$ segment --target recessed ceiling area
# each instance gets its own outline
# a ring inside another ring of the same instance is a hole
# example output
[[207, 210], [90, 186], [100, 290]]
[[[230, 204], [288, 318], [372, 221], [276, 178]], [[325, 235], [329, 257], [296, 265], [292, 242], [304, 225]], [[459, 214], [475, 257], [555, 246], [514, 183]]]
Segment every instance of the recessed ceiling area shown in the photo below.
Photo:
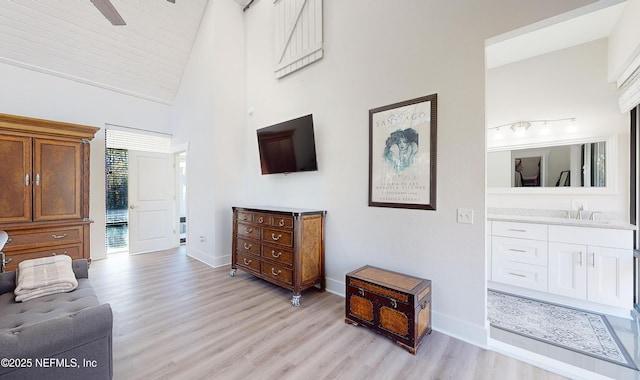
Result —
[[113, 26], [89, 0], [57, 0], [53, 1], [13, 0], [0, 2], [0, 62], [43, 72], [163, 103], [172, 104], [179, 86], [181, 78], [207, 4], [209, 0], [177, 0], [173, 3], [162, 0], [110, 0], [127, 25]]

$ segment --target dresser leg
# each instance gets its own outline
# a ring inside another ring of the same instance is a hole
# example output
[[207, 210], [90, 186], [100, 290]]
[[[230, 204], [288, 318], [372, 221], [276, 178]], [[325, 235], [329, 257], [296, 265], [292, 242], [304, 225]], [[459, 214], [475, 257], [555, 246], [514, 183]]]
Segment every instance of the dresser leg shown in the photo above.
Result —
[[301, 306], [300, 305], [300, 300], [301, 296], [299, 295], [294, 295], [291, 300], [291, 304], [295, 307]]
[[237, 269], [236, 268], [232, 268], [229, 273], [230, 278], [231, 277], [234, 277], [236, 273]]

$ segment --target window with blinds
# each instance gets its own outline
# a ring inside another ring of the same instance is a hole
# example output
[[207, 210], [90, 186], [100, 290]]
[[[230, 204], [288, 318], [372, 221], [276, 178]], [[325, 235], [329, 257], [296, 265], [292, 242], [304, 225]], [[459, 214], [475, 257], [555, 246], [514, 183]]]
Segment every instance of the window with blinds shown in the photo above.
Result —
[[118, 129], [110, 129], [107, 126], [106, 133], [106, 147], [109, 148], [152, 152], [165, 153], [171, 153], [171, 136], [163, 134], [156, 134], [152, 132], [145, 133], [141, 133], [130, 131], [126, 131]]

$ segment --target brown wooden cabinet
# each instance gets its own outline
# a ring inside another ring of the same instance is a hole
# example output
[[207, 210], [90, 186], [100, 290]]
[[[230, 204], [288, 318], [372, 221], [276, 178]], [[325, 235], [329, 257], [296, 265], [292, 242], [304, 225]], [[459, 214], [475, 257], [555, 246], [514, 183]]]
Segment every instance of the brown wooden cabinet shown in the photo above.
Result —
[[99, 128], [10, 115], [0, 114], [0, 181], [2, 188], [0, 195], [0, 230], [8, 231], [9, 239], [3, 250], [7, 270], [14, 270], [20, 261], [55, 254], [67, 254], [74, 258], [90, 258], [89, 237], [89, 172], [90, 142]]
[[325, 290], [324, 263], [324, 228], [326, 212], [313, 210], [233, 207], [232, 267], [230, 275], [234, 276], [238, 268], [279, 286], [293, 291], [292, 305], [299, 306], [301, 291], [319, 284], [321, 292]]
[[431, 333], [431, 281], [367, 265], [351, 272], [346, 275], [346, 295], [345, 322], [366, 327], [394, 340], [414, 355], [418, 347], [424, 337]]

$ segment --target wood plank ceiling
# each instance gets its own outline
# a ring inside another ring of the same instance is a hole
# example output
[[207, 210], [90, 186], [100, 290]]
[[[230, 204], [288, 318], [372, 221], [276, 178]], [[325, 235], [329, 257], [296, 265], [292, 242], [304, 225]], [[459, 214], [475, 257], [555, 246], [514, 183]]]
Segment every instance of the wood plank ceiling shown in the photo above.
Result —
[[208, 0], [176, 0], [174, 4], [165, 0], [110, 0], [126, 22], [126, 26], [113, 26], [89, 0], [1, 0], [0, 5], [0, 62], [48, 73], [155, 101], [168, 104], [173, 102]]

